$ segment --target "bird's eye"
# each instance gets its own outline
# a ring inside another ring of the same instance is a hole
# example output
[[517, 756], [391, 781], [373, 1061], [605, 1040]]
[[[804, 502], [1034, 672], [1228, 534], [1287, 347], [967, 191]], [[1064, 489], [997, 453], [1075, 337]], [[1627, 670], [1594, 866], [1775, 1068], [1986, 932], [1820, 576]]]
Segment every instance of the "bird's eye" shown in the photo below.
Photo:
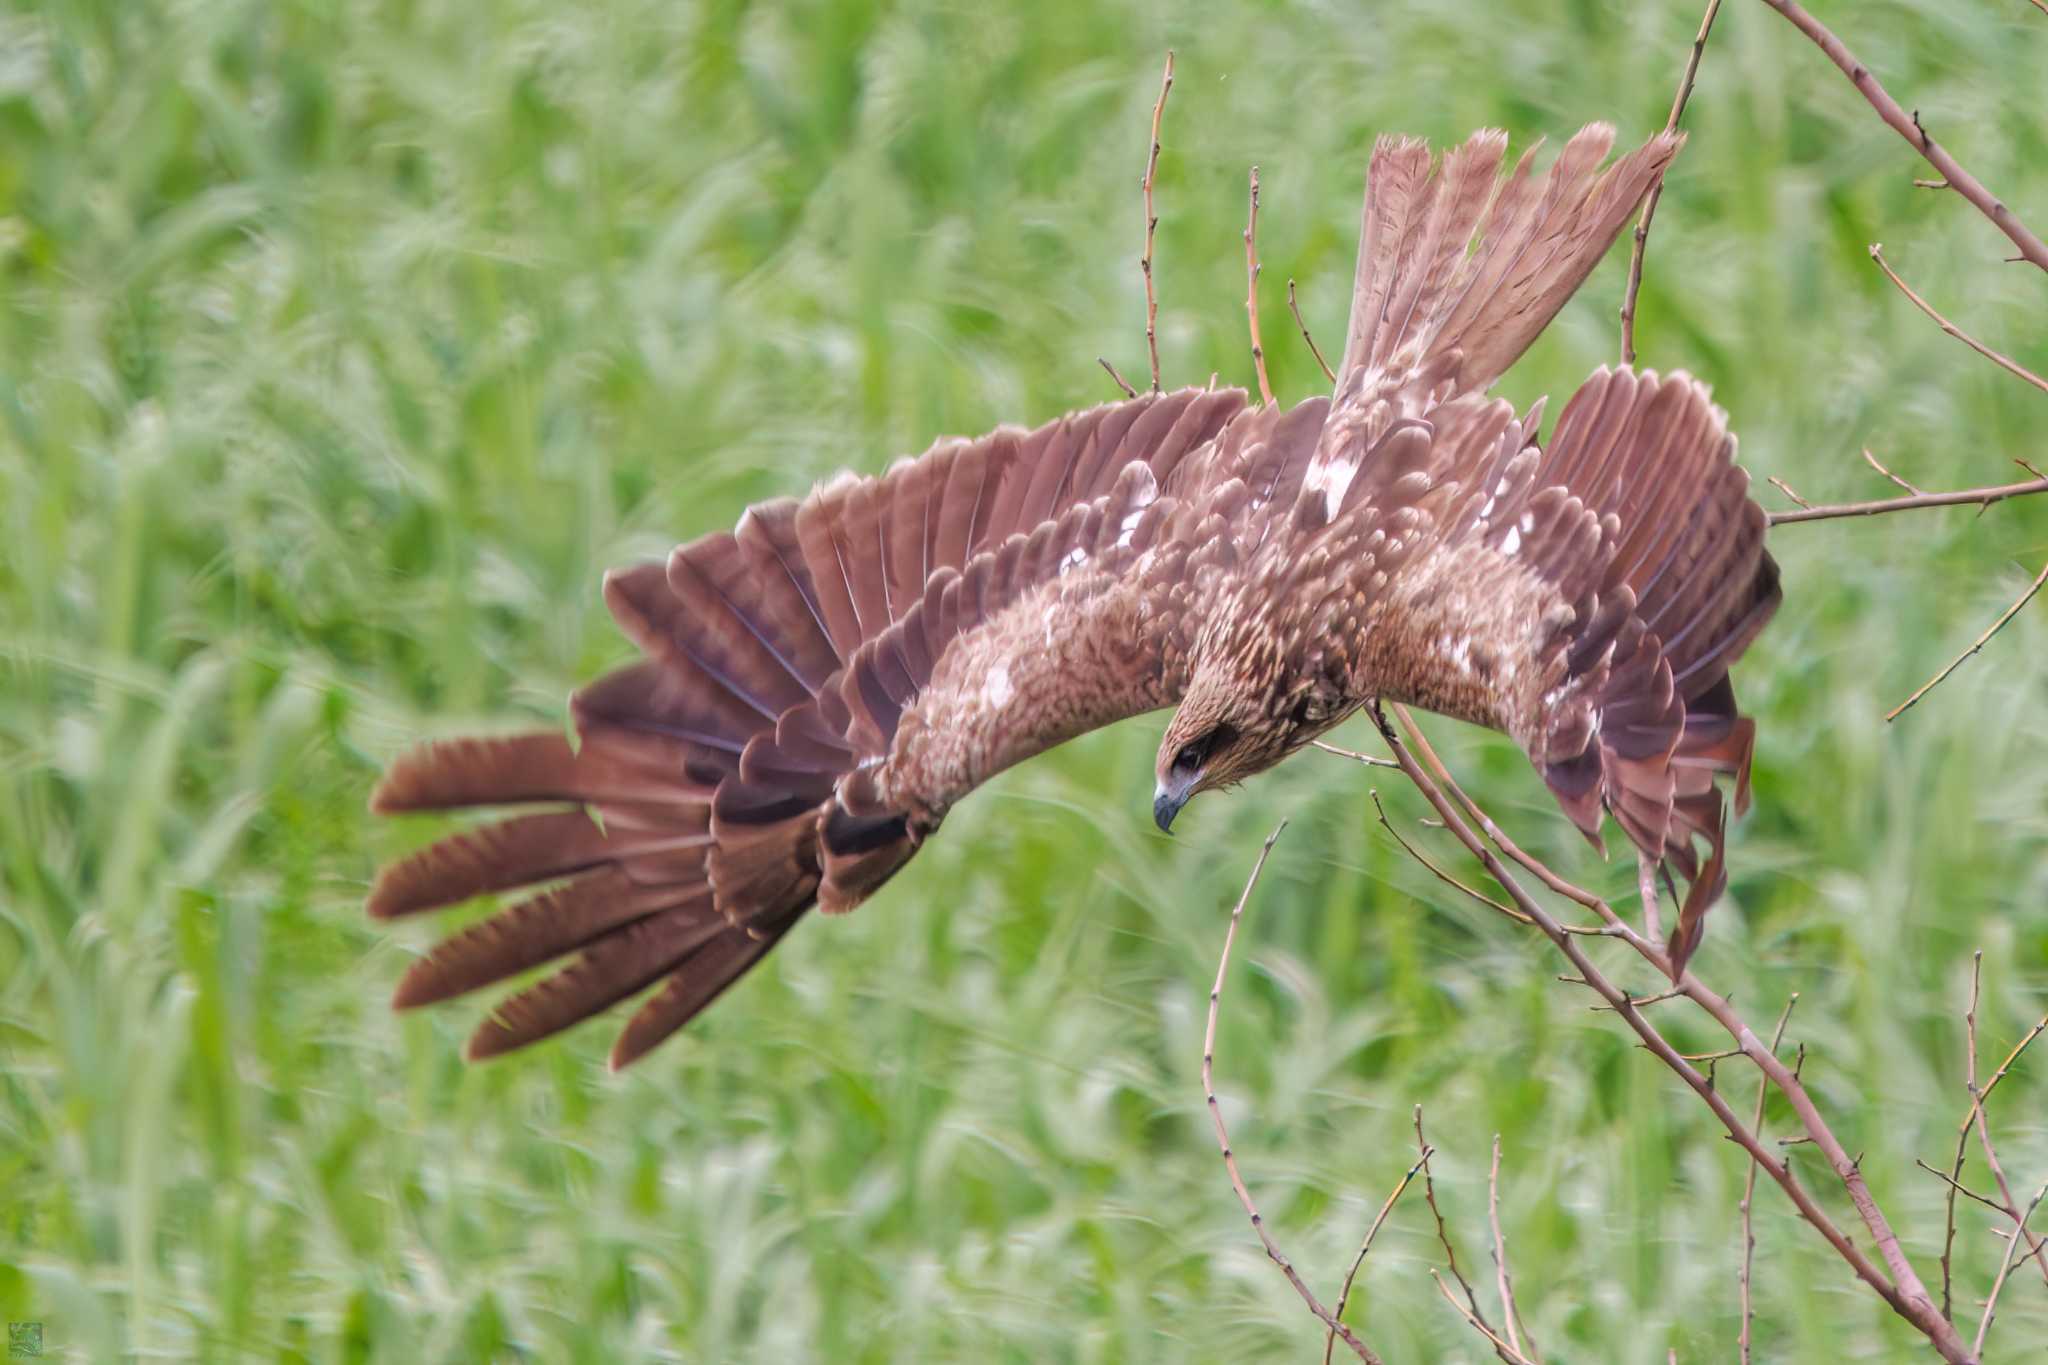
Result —
[[1203, 757], [1202, 746], [1198, 743], [1189, 743], [1180, 750], [1174, 761], [1174, 768], [1191, 773], [1200, 767]]

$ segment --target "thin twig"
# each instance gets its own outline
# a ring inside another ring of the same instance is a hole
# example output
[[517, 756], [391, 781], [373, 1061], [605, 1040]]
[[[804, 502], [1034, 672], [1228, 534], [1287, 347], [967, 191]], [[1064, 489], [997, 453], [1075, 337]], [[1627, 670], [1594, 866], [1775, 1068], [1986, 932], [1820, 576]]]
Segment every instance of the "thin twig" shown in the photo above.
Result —
[[1265, 840], [1244, 890], [1232, 910], [1209, 1003], [1201, 1073], [1206, 1102], [1213, 1121], [1225, 1167], [1234, 1190], [1266, 1252], [1313, 1313], [1368, 1365], [1383, 1365], [1378, 1356], [1322, 1305], [1269, 1234], [1239, 1170], [1213, 1083], [1213, 1065], [1221, 995], [1235, 938], [1245, 909], [1273, 847], [1287, 825], [1284, 819]]
[[1878, 461], [1868, 447], [1862, 449], [1862, 457], [1879, 474], [1913, 496], [1925, 496], [1925, 491], [1895, 474]]
[[1268, 377], [1260, 333], [1257, 299], [1257, 284], [1261, 271], [1257, 256], [1256, 233], [1259, 203], [1259, 168], [1254, 164], [1249, 171], [1249, 211], [1247, 225], [1243, 233], [1248, 281], [1246, 302], [1251, 348], [1259, 388], [1264, 405], [1272, 406], [1275, 400]]
[[1128, 400], [1137, 398], [1137, 392], [1106, 357], [1098, 356], [1098, 362], [1123, 392]]
[[1814, 505], [1802, 497], [1795, 491], [1779, 476], [1768, 476], [1768, 481], [1801, 508], [1812, 509]]
[[1373, 756], [1335, 746], [1320, 740], [1314, 740], [1311, 744], [1322, 751], [1370, 766], [1389, 768], [1399, 768], [1397, 764], [1390, 759]]
[[[1755, 1161], [1746, 1162], [1745, 1186], [1740, 1206], [1742, 1220], [1743, 1250], [1739, 1279], [1742, 1321], [1739, 1337], [1739, 1354], [1741, 1365], [1750, 1365], [1752, 1358], [1752, 1336], [1753, 1316], [1752, 1289], [1753, 1254], [1755, 1247], [1752, 1212], [1757, 1169]], [[1788, 998], [1775, 1026], [1770, 1047], [1774, 1055], [1782, 1041], [1791, 1014], [1799, 998], [1795, 991]], [[1769, 1078], [1760, 1075], [1751, 1126], [1753, 1131], [1761, 1133]]]
[[[1445, 821], [1446, 827], [1473, 853], [1596, 992], [1601, 995], [1659, 1059], [1705, 1103], [1727, 1131], [1780, 1187], [1844, 1262], [1899, 1315], [1909, 1321], [1953, 1365], [1966, 1365], [1972, 1358], [1953, 1325], [1941, 1317], [1856, 1166], [1824, 1121], [1796, 1075], [1771, 1056], [1726, 1000], [1687, 972], [1678, 984], [1730, 1034], [1791, 1104], [1798, 1118], [1844, 1184], [1890, 1271], [1890, 1277], [1839, 1229], [1781, 1158], [1764, 1146], [1701, 1073], [1683, 1060], [1655, 1027], [1597, 967], [1575, 940], [1523, 887], [1419, 763], [1385, 716], [1375, 708], [1369, 711], [1401, 768]], [[1646, 961], [1669, 974], [1663, 951], [1637, 936], [1629, 942]]]
[[1287, 297], [1290, 310], [1304, 339], [1327, 379], [1334, 383], [1335, 376], [1319, 347], [1315, 342], [1299, 310], [1296, 298], [1296, 282], [1291, 276], [1287, 283]]
[[1154, 188], [1161, 147], [1161, 124], [1164, 107], [1173, 84], [1174, 54], [1170, 48], [1166, 57], [1160, 92], [1154, 106], [1146, 167], [1141, 183], [1145, 222], [1144, 245], [1141, 264], [1146, 300], [1146, 332], [1151, 374], [1151, 392], [1161, 392], [1159, 353], [1157, 341], [1157, 317], [1158, 309], [1153, 267], [1155, 230], [1159, 221], [1154, 206]]
[[1966, 1159], [1968, 1139], [1981, 1111], [1981, 1097], [1977, 1085], [1977, 1054], [1976, 1009], [1980, 995], [1983, 952], [1980, 947], [1973, 955], [1970, 994], [1964, 1017], [1966, 1028], [1966, 1086], [1971, 1098], [1971, 1104], [1959, 1127], [1956, 1149], [1947, 1181], [1951, 1187], [1946, 1199], [1944, 1247], [1940, 1261], [1942, 1273], [1942, 1314], [1952, 1321], [1952, 1253], [1955, 1234], [1955, 1191], [1962, 1189], [1959, 1182]]
[[2008, 1241], [2004, 1257], [1989, 1294], [1978, 1327], [1973, 1348], [1974, 1352], [1981, 1357], [1985, 1340], [1994, 1317], [1997, 1301], [2013, 1266], [2013, 1253], [2023, 1240], [2028, 1238], [2027, 1223], [2048, 1193], [2048, 1182], [2044, 1182], [2027, 1206], [2018, 1223], [2015, 1235]]
[[[1424, 1144], [1420, 1157], [1407, 1170], [1380, 1208], [1369, 1226], [1358, 1251], [1346, 1274], [1334, 1314], [1340, 1321], [1345, 1312], [1356, 1277], [1366, 1258], [1377, 1235], [1397, 1202], [1432, 1154], [1433, 1149]], [[1324, 1365], [1330, 1365], [1336, 1337], [1333, 1329], [1326, 1334]]]
[[1401, 835], [1388, 818], [1376, 789], [1370, 789], [1369, 794], [1379, 821], [1405, 852], [1441, 881], [1467, 896], [1497, 911], [1520, 924], [1527, 925], [1532, 922], [1514, 908], [1492, 898], [1457, 879], [1431, 860]]
[[1969, 1188], [1940, 1170], [1929, 1165], [1923, 1160], [1916, 1157], [1915, 1164], [1947, 1185], [1951, 1194], [1959, 1193], [2001, 1214], [2006, 1212], [2003, 1206], [1997, 1201]]
[[[1771, 512], [1766, 517], [1771, 527], [1847, 517], [1879, 515], [1908, 510], [1963, 505], [1988, 506], [2006, 499], [2048, 492], [2048, 478], [2037, 478], [2026, 482], [1865, 502], [1817, 506], [1802, 501], [1800, 510]], [[1797, 501], [1801, 501], [1777, 480], [1770, 480]]]
[[1793, 0], [1763, 0], [1807, 36], [1847, 76], [1882, 119], [1923, 156], [1956, 192], [1983, 213], [2019, 250], [2022, 258], [2048, 272], [2048, 245], [2026, 227], [2017, 217], [1926, 132], [1917, 117], [1909, 116], [1885, 90], [1872, 72], [1824, 25]]
[[[1663, 189], [1662, 176], [1650, 188], [1633, 233], [1633, 244], [1624, 300], [1621, 309], [1621, 359], [1624, 366], [1635, 362], [1634, 330], [1637, 300], [1641, 284], [1648, 233]], [[1664, 129], [1668, 133], [1676, 131], [1693, 87], [1706, 44], [1720, 7], [1721, 0], [1709, 0], [1691, 50]]]
[[1926, 694], [1942, 682], [1964, 662], [1983, 648], [1986, 643], [2036, 595], [2048, 580], [2048, 563], [2043, 568], [2025, 591], [2010, 607], [1965, 650], [1885, 717], [1887, 722], [1894, 720], [1917, 703]]
[[2001, 368], [2044, 392], [2048, 392], [2048, 381], [2004, 355], [1979, 342], [1947, 319], [1905, 282], [1883, 257], [1881, 244], [1872, 244], [1869, 249], [1871, 257], [1885, 275], [1916, 307], [1936, 323], [1944, 333], [1960, 341]]
[[1472, 1311], [1458, 1302], [1435, 1269], [1431, 1268], [1430, 1273], [1447, 1302], [1477, 1331], [1481, 1333], [1493, 1346], [1498, 1356], [1509, 1365], [1535, 1365], [1495, 1333]]
[[[1502, 1301], [1504, 1322], [1512, 1349], [1519, 1355], [1525, 1355], [1540, 1364], [1533, 1337], [1521, 1323], [1519, 1309], [1513, 1294], [1512, 1279], [1505, 1248], [1505, 1236], [1499, 1216], [1498, 1188], [1501, 1158], [1501, 1137], [1497, 1132], [1493, 1138], [1489, 1185], [1489, 1220], [1493, 1241], [1493, 1253], [1497, 1269], [1497, 1282]], [[1526, 1349], [1523, 1342], [1526, 1336], [1529, 1340]]]

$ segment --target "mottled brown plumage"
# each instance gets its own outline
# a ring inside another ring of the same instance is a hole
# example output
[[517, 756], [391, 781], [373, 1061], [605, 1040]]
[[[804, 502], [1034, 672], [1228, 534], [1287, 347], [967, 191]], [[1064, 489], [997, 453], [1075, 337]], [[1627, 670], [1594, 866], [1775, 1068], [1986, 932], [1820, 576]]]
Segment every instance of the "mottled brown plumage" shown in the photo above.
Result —
[[1671, 946], [1680, 968], [1725, 877], [1721, 773], [1745, 801], [1753, 726], [1738, 714], [1726, 672], [1776, 606], [1776, 572], [1721, 414], [1691, 378], [1602, 369], [1571, 399], [1546, 445], [1538, 421], [1484, 395], [1583, 280], [1679, 147], [1668, 134], [1601, 170], [1613, 133], [1598, 124], [1575, 136], [1546, 174], [1502, 170], [1505, 136], [1482, 132], [1437, 162], [1414, 140], [1382, 140], [1372, 160], [1352, 315], [1335, 393], [1286, 410], [1250, 408], [1237, 390], [1149, 395], [931, 450], [875, 479], [846, 475], [805, 497], [752, 507], [735, 527], [606, 578], [605, 601], [647, 658], [588, 686], [571, 701], [578, 743], [547, 733], [432, 743], [396, 761], [371, 800], [377, 811], [539, 807], [441, 842], [383, 870], [368, 900], [373, 916], [401, 915], [524, 887], [525, 899], [440, 944], [404, 976], [395, 1004], [436, 1002], [575, 953], [573, 963], [502, 1002], [472, 1038], [471, 1056], [493, 1055], [543, 1037], [659, 982], [617, 1040], [614, 1065], [629, 1063], [685, 1023], [756, 962], [808, 909], [851, 910], [905, 864], [958, 800], [1002, 769], [1094, 727], [1176, 704], [1159, 756], [1155, 814], [1163, 827], [1192, 795], [1262, 772], [1375, 697], [1409, 702], [1508, 733], [1525, 748], [1572, 821], [1596, 840], [1606, 810], [1638, 848], [1692, 884]]

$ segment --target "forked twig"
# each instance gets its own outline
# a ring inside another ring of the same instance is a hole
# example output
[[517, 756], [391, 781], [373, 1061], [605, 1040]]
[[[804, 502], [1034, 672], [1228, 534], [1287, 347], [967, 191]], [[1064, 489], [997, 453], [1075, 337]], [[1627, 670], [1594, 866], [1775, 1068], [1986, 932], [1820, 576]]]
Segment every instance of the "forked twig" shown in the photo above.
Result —
[[1261, 271], [1256, 248], [1256, 233], [1259, 204], [1259, 168], [1254, 164], [1249, 171], [1249, 211], [1247, 225], [1243, 232], [1248, 280], [1246, 302], [1251, 348], [1259, 388], [1264, 406], [1272, 406], [1275, 400], [1268, 377], [1260, 333], [1257, 299], [1257, 284]]
[[1141, 263], [1146, 300], [1146, 331], [1151, 373], [1151, 392], [1161, 392], [1159, 353], [1157, 341], [1157, 317], [1158, 309], [1153, 266], [1155, 232], [1158, 220], [1154, 205], [1154, 188], [1158, 161], [1161, 150], [1161, 124], [1164, 107], [1173, 84], [1174, 54], [1170, 48], [1167, 53], [1160, 92], [1154, 106], [1146, 167], [1141, 183], [1145, 221], [1144, 246]]
[[1919, 702], [1927, 693], [1942, 682], [1970, 657], [1980, 651], [1988, 641], [2012, 619], [2048, 582], [2048, 564], [2044, 564], [2041, 571], [2018, 599], [1962, 653], [1950, 662], [1932, 678], [1886, 715], [1886, 722], [1892, 721]]
[[1201, 1073], [1206, 1102], [1213, 1121], [1225, 1167], [1234, 1190], [1269, 1258], [1277, 1265], [1311, 1311], [1367, 1365], [1383, 1365], [1378, 1355], [1322, 1305], [1271, 1237], [1239, 1171], [1214, 1086], [1213, 1065], [1221, 996], [1234, 941], [1246, 906], [1256, 886], [1271, 851], [1286, 826], [1284, 819], [1265, 840], [1244, 890], [1232, 910], [1209, 1003]]
[[1123, 392], [1128, 400], [1137, 398], [1137, 392], [1106, 357], [1098, 356], [1098, 362]]
[[[1650, 189], [1633, 232], [1633, 242], [1624, 300], [1620, 309], [1622, 365], [1633, 365], [1636, 357], [1634, 334], [1637, 300], [1641, 285], [1648, 233], [1663, 189], [1663, 179], [1661, 175]], [[1704, 50], [1722, 0], [1709, 0], [1691, 50], [1666, 125], [1666, 132], [1675, 132], [1693, 88]]]
[[[1752, 1328], [1753, 1324], [1752, 1275], [1755, 1243], [1752, 1212], [1757, 1169], [1754, 1160], [1747, 1162], [1744, 1191], [1740, 1205], [1743, 1237], [1743, 1251], [1739, 1280], [1742, 1321], [1739, 1337], [1739, 1356], [1741, 1365], [1750, 1365], [1752, 1357]], [[1799, 998], [1795, 991], [1789, 997], [1777, 1021], [1770, 1046], [1774, 1055], [1781, 1044], [1791, 1014]], [[1765, 1102], [1769, 1087], [1768, 1078], [1760, 1075], [1751, 1127], [1758, 1133], [1762, 1132]]]
[[1936, 323], [1944, 333], [1961, 342], [2003, 369], [2044, 392], [2048, 392], [2048, 381], [2001, 353], [1981, 343], [1947, 319], [1905, 282], [1884, 258], [1881, 244], [1872, 244], [1869, 248], [1870, 256], [1887, 278], [1921, 311]]
[[1304, 339], [1322, 371], [1328, 380], [1334, 383], [1336, 377], [1310, 332], [1300, 312], [1296, 297], [1296, 281], [1290, 277], [1287, 283], [1287, 297], [1290, 310]]
[[[1379, 1232], [1392, 1210], [1415, 1176], [1426, 1164], [1434, 1149], [1424, 1144], [1419, 1158], [1410, 1166], [1384, 1202], [1369, 1226], [1358, 1251], [1347, 1271], [1334, 1314], [1340, 1321], [1346, 1309], [1355, 1280]], [[1336, 1338], [1332, 1329], [1326, 1336], [1324, 1365], [1330, 1365]]]

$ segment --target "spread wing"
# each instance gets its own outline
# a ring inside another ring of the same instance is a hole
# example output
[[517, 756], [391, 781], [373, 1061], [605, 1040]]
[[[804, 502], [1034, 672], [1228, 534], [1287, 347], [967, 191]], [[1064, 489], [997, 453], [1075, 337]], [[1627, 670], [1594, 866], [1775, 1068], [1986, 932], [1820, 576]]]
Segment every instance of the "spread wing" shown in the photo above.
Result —
[[805, 497], [751, 507], [736, 527], [606, 578], [606, 603], [647, 657], [581, 690], [571, 701], [576, 741], [551, 732], [426, 744], [397, 760], [371, 798], [377, 812], [513, 807], [510, 816], [443, 839], [381, 871], [368, 899], [370, 914], [397, 917], [507, 891], [523, 898], [443, 942], [412, 966], [395, 993], [400, 1008], [440, 1001], [572, 955], [572, 962], [501, 1003], [471, 1038], [471, 1057], [492, 1056], [546, 1036], [660, 982], [617, 1040], [613, 1065], [631, 1062], [693, 1017], [773, 946], [813, 904], [850, 909], [904, 864], [953, 801], [992, 772], [1082, 730], [1170, 700], [1181, 602], [1211, 568], [1236, 554], [1243, 524], [1294, 497], [1326, 404], [1246, 413], [1242, 391], [1184, 391], [1093, 408], [1038, 428], [943, 444], [875, 479], [845, 476]]
[[1714, 778], [1732, 776], [1738, 814], [1746, 805], [1755, 724], [1738, 711], [1728, 672], [1779, 604], [1778, 569], [1763, 547], [1767, 521], [1734, 457], [1735, 443], [1705, 387], [1686, 375], [1601, 369], [1573, 396], [1548, 444], [1538, 444], [1541, 403], [1518, 422], [1505, 402], [1459, 396], [1381, 438], [1380, 455], [1347, 491], [1330, 555], [1355, 574], [1370, 648], [1368, 691], [1506, 731], [1524, 746], [1568, 816], [1596, 843], [1605, 809], [1643, 853], [1691, 883], [1671, 945], [1678, 971], [1699, 940], [1704, 915], [1724, 886], [1725, 812]]

